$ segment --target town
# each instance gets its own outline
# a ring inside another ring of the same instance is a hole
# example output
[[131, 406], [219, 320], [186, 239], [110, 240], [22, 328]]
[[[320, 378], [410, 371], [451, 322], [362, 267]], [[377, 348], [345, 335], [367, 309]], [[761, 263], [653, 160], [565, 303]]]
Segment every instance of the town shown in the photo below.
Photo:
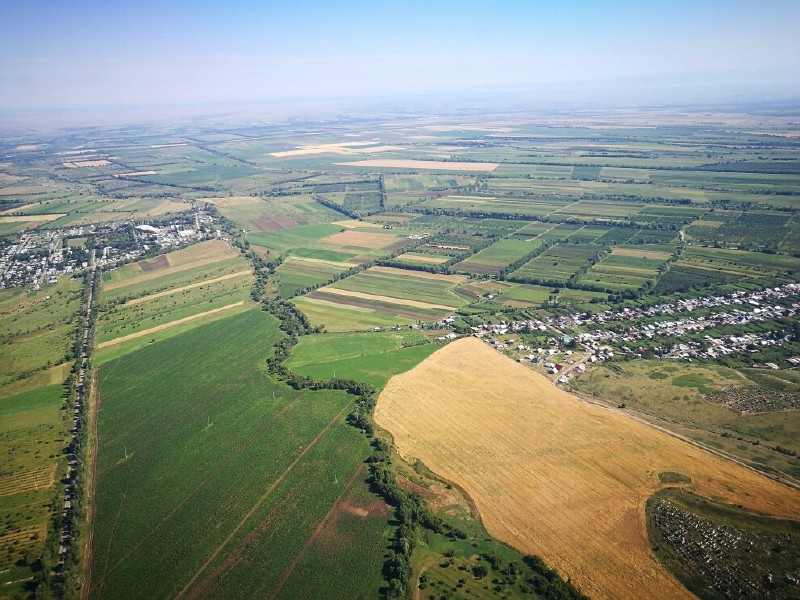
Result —
[[[500, 351], [510, 355], [520, 362], [529, 362], [545, 368], [550, 375], [557, 375], [557, 383], [567, 384], [573, 371], [579, 373], [586, 371], [587, 364], [618, 358], [644, 358], [686, 360], [716, 360], [722, 357], [753, 355], [765, 349], [786, 346], [790, 350], [796, 350], [798, 332], [780, 325], [778, 319], [794, 322], [800, 309], [800, 284], [791, 283], [757, 292], [738, 292], [725, 296], [709, 296], [644, 307], [625, 308], [594, 313], [579, 313], [563, 316], [515, 321], [485, 322], [470, 328], [472, 335], [483, 339]], [[800, 365], [800, 356], [786, 356], [784, 367], [791, 368]], [[782, 368], [774, 362], [755, 363], [751, 366], [771, 369]], [[515, 339], [514, 335], [533, 335], [538, 347], [522, 339]], [[761, 325], [756, 331], [741, 331], [744, 326]], [[452, 320], [446, 319], [438, 326], [452, 326]]]
[[91, 251], [95, 249], [95, 261], [98, 267], [108, 268], [209, 238], [221, 236], [220, 230], [212, 230], [213, 218], [207, 211], [197, 211], [194, 215], [169, 219], [156, 226], [151, 224], [135, 224], [127, 222], [81, 226], [69, 228], [48, 230], [38, 230], [22, 233], [17, 240], [4, 240], [4, 245], [0, 249], [0, 289], [28, 287], [34, 292], [46, 285], [54, 285], [61, 276], [81, 273], [90, 266]]

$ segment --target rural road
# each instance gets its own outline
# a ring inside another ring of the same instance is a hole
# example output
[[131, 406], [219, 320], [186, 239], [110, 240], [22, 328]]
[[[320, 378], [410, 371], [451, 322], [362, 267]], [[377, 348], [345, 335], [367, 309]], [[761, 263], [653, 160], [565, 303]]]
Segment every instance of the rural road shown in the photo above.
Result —
[[73, 426], [70, 433], [70, 442], [67, 448], [67, 472], [65, 480], [64, 502], [62, 509], [62, 522], [59, 542], [58, 559], [54, 569], [53, 596], [56, 600], [63, 598], [64, 569], [67, 550], [72, 542], [71, 520], [76, 492], [75, 479], [75, 469], [78, 464], [76, 441], [81, 429], [85, 424], [82, 420], [87, 399], [86, 390], [86, 381], [91, 350], [92, 330], [92, 322], [91, 317], [95, 302], [94, 291], [97, 269], [94, 249], [90, 257], [90, 274], [86, 289], [88, 290], [83, 308], [84, 321], [81, 336], [80, 363], [77, 382], [73, 419]]

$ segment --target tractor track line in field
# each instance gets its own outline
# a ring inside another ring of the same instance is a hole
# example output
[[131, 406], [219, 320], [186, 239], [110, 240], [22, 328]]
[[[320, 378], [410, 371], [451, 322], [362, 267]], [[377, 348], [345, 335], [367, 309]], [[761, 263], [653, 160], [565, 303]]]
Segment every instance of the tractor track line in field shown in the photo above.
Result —
[[[334, 501], [329, 510], [298, 552], [290, 565], [283, 574], [281, 578], [273, 591], [269, 596], [269, 600], [274, 600], [282, 589], [291, 576], [300, 560], [302, 559], [308, 549], [316, 540], [325, 528], [343, 498], [350, 489], [365, 467], [362, 462], [354, 472], [348, 481], [340, 494]], [[261, 591], [259, 588], [253, 595], [253, 597], [261, 597]]]
[[104, 575], [103, 579], [111, 572], [115, 570], [136, 551], [172, 517], [187, 504], [192, 497], [214, 479], [234, 458], [248, 447], [259, 437], [266, 432], [273, 423], [287, 412], [300, 398], [298, 397], [286, 405], [264, 424], [234, 451], [230, 454], [219, 464], [215, 470], [211, 473], [201, 482], [168, 514], [164, 517], [112, 567]]
[[309, 452], [334, 424], [342, 418], [351, 405], [349, 401], [333, 418], [323, 429], [302, 451], [280, 476], [266, 491], [219, 546], [217, 547], [184, 587], [176, 596], [176, 600], [184, 597], [186, 593], [189, 589], [208, 566], [213, 562], [220, 553], [230, 542], [280, 483], [285, 479], [304, 456]]

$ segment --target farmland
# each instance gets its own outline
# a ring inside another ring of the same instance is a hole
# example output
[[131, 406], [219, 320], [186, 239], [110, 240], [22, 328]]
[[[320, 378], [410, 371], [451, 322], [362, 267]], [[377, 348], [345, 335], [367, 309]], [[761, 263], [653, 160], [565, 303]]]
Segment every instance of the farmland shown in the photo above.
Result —
[[[753, 474], [612, 412], [582, 404], [534, 376], [548, 358], [569, 377], [557, 385], [618, 409], [784, 480], [798, 480], [795, 302], [735, 296], [721, 318], [715, 299], [798, 282], [800, 242], [797, 116], [784, 105], [748, 112], [654, 109], [583, 112], [428, 115], [382, 107], [370, 117], [272, 123], [242, 119], [22, 133], [0, 144], [0, 286], [25, 285], [0, 291], [0, 435], [10, 457], [4, 489], [25, 488], [3, 498], [2, 552], [11, 596], [20, 596], [43, 577], [35, 559], [53, 543], [54, 508], [63, 502], [64, 447], [70, 438], [64, 400], [76, 342], [83, 273], [94, 255], [101, 283], [90, 358], [99, 383], [98, 464], [91, 597], [160, 596], [308, 596], [318, 589], [335, 589], [344, 597], [389, 595], [388, 551], [410, 546], [407, 585], [421, 598], [547, 595], [545, 563], [601, 598], [617, 585], [679, 597], [687, 592], [654, 560], [681, 562], [649, 551], [643, 506], [652, 493], [676, 485], [719, 502], [797, 517], [792, 495], [758, 506], [774, 489]], [[384, 422], [379, 414], [373, 445], [344, 416], [363, 398], [334, 391], [298, 391], [280, 382], [326, 387], [353, 380], [388, 389], [419, 372], [428, 373], [421, 392], [395, 398], [422, 403]], [[401, 525], [406, 503], [372, 495], [374, 459], [453, 530]], [[484, 331], [529, 368], [496, 364], [497, 352], [454, 359], [448, 337]], [[436, 422], [446, 423], [452, 443], [421, 444]], [[473, 389], [432, 407], [422, 401], [467, 382]], [[51, 236], [42, 247], [16, 245], [31, 233]], [[268, 311], [293, 314], [282, 336]], [[595, 529], [616, 543], [586, 542], [578, 536]], [[287, 376], [266, 362], [274, 352], [282, 357]], [[174, 241], [153, 247], [154, 227]], [[731, 477], [733, 491], [722, 488], [714, 470]], [[504, 496], [493, 490], [527, 481]]]
[[[753, 510], [796, 519], [800, 516], [800, 494], [762, 476], [611, 411], [582, 402], [552, 387], [548, 381], [502, 356], [477, 339], [467, 339], [449, 345], [409, 372], [392, 379], [382, 393], [376, 411], [376, 421], [392, 433], [401, 454], [408, 460], [419, 459], [436, 472], [464, 487], [475, 502], [490, 533], [510, 544], [539, 555], [577, 583], [579, 588], [595, 597], [646, 598], [657, 588], [661, 597], [691, 597], [669, 573], [653, 561], [647, 538], [644, 512], [646, 499], [661, 486], [657, 474], [666, 471], [686, 474], [692, 479], [685, 489]], [[646, 588], [634, 582], [648, 581]]]
[[110, 341], [120, 338], [129, 339], [138, 334], [167, 328], [173, 323], [185, 322], [195, 316], [242, 304], [249, 298], [252, 281], [251, 268], [224, 242], [208, 241], [148, 260], [132, 263], [109, 273], [102, 284], [102, 302], [97, 323], [97, 341], [100, 348], [110, 345]]
[[560, 284], [565, 284], [585, 266], [588, 260], [604, 252], [605, 248], [599, 245], [591, 245], [557, 244], [523, 265], [509, 276], [512, 281], [529, 282], [545, 281], [549, 283]]
[[[343, 392], [297, 392], [271, 381], [257, 366], [268, 355], [279, 334], [272, 319], [257, 309], [203, 326], [105, 364], [100, 371], [99, 452], [91, 597], [117, 596], [134, 585], [149, 595], [236, 596], [259, 588], [265, 595], [283, 588], [303, 595], [318, 582], [342, 578], [341, 592], [349, 598], [355, 589], [371, 597], [379, 585], [387, 513], [365, 490], [361, 463], [368, 450], [366, 440], [342, 420], [352, 402]], [[321, 570], [313, 558], [333, 547], [342, 559]], [[345, 503], [366, 507], [363, 512], [339, 513]], [[238, 351], [244, 345], [252, 350], [244, 361]], [[157, 575], [143, 581], [137, 575], [145, 571]]]
[[341, 331], [398, 325], [439, 319], [465, 303], [453, 290], [464, 278], [460, 276], [434, 275], [422, 272], [382, 267], [373, 267], [367, 270], [294, 300], [295, 304], [305, 312], [315, 326], [324, 325], [328, 331]]

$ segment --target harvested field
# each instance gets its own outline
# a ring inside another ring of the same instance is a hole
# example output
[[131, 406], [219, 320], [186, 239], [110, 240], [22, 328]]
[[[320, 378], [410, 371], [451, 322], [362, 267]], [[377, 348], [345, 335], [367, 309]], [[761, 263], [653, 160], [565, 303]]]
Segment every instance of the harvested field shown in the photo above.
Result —
[[420, 169], [443, 171], [470, 171], [491, 172], [499, 166], [495, 163], [465, 162], [429, 161], [423, 160], [401, 159], [374, 159], [336, 164], [342, 166], [388, 168], [409, 169], [413, 170]]
[[89, 167], [108, 166], [112, 164], [110, 161], [103, 159], [99, 160], [89, 160], [81, 161], [63, 162], [63, 165], [68, 168], [72, 169], [84, 167]]
[[244, 205], [257, 204], [263, 202], [258, 196], [233, 196], [231, 197], [215, 197], [198, 199], [199, 201], [206, 202], [221, 207], [240, 206]]
[[383, 225], [378, 223], [374, 223], [352, 219], [347, 220], [335, 221], [332, 225], [337, 225], [349, 228], [370, 228], [383, 229]]
[[160, 172], [153, 170], [146, 170], [144, 171], [130, 172], [126, 173], [116, 174], [113, 176], [116, 178], [143, 176], [156, 175]]
[[449, 310], [454, 310], [458, 307], [416, 301], [414, 300], [359, 292], [334, 288], [330, 287], [325, 287], [324, 292], [328, 294], [343, 296], [390, 303], [419, 308]]
[[349, 230], [343, 232], [331, 235], [320, 240], [323, 243], [340, 246], [351, 246], [370, 249], [374, 249], [383, 248], [397, 241], [397, 236], [390, 234], [377, 233]]
[[190, 321], [201, 318], [237, 307], [245, 304], [244, 300], [221, 307], [220, 307], [201, 313], [196, 314], [148, 329], [140, 331], [97, 344], [98, 349], [114, 345], [151, 334]]
[[616, 412], [584, 402], [553, 386], [547, 379], [497, 353], [473, 337], [446, 346], [411, 371], [393, 378], [380, 396], [375, 413], [376, 423], [392, 432], [399, 451], [407, 460], [419, 459], [437, 473], [463, 487], [473, 498], [490, 533], [523, 551], [539, 555], [593, 598], [689, 598], [693, 597], [677, 580], [655, 561], [647, 539], [644, 508], [647, 498], [663, 486], [657, 474], [668, 471], [686, 474], [692, 481], [682, 487], [699, 495], [773, 515], [800, 519], [800, 493], [758, 474]]
[[466, 277], [462, 275], [450, 275], [430, 273], [422, 271], [411, 271], [390, 267], [375, 266], [369, 269], [371, 272], [384, 273], [395, 275], [434, 280], [451, 282], [457, 284], [462, 282]]
[[369, 146], [374, 144], [374, 142], [361, 142], [356, 141], [352, 142], [346, 142], [325, 144], [309, 145], [304, 145], [293, 150], [273, 152], [268, 155], [278, 158], [290, 158], [310, 156], [321, 154], [348, 154], [352, 153], [352, 148], [360, 146]]
[[4, 216], [0, 217], [0, 223], [23, 222], [40, 223], [53, 221], [66, 215], [64, 213], [51, 213], [53, 214], [22, 215]]

